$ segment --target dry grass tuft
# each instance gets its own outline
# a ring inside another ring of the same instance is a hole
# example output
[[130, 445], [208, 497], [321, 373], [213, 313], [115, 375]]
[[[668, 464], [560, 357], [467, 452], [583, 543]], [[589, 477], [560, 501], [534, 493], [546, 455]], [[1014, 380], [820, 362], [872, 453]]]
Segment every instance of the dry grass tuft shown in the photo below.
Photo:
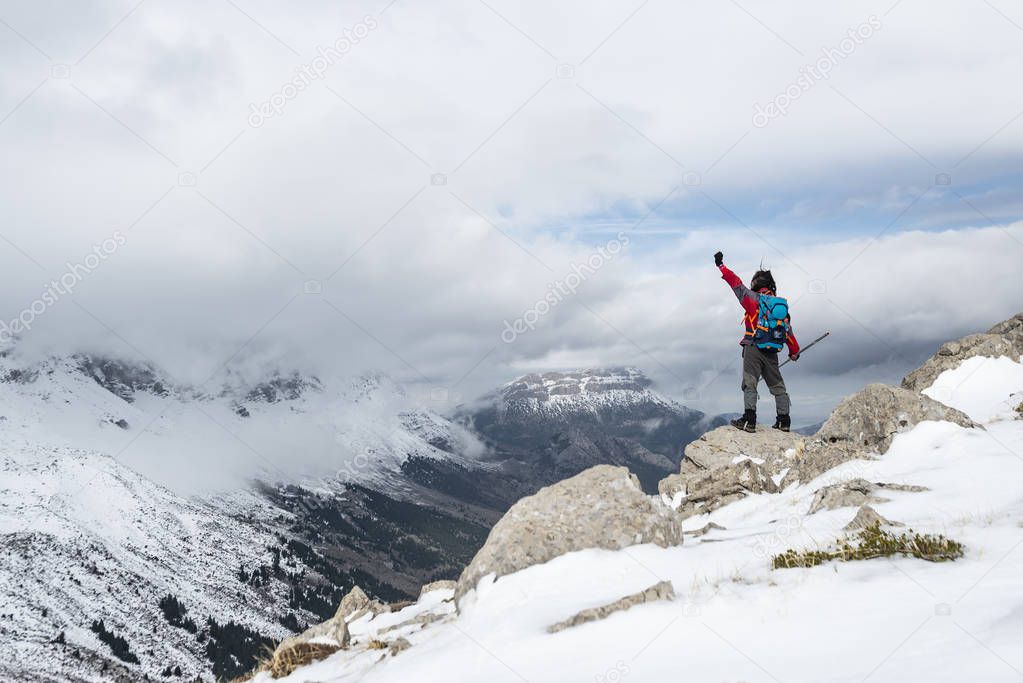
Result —
[[342, 649], [336, 645], [303, 642], [299, 642], [285, 649], [275, 652], [267, 650], [267, 657], [261, 660], [254, 670], [244, 676], [234, 679], [230, 683], [245, 683], [251, 680], [257, 673], [267, 672], [275, 679], [286, 676], [294, 672], [297, 668], [325, 658]]
[[911, 529], [906, 533], [897, 535], [880, 528], [878, 523], [857, 532], [852, 538], [842, 539], [830, 548], [823, 550], [788, 550], [772, 559], [772, 568], [812, 567], [832, 560], [843, 561], [863, 560], [896, 555], [910, 556], [933, 562], [950, 561], [962, 557], [965, 547], [960, 543], [940, 535], [918, 534]]

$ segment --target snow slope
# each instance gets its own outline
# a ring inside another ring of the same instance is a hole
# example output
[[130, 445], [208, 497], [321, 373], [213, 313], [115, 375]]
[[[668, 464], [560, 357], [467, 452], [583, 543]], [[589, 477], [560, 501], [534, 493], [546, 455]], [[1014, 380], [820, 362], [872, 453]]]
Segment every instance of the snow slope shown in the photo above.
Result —
[[[161, 597], [174, 594], [190, 611], [190, 617], [201, 626], [209, 616], [222, 623], [234, 620], [263, 634], [279, 638], [289, 633], [279, 622], [287, 601], [287, 585], [277, 581], [259, 587], [237, 580], [238, 569], [272, 562], [267, 546], [276, 541], [278, 511], [250, 494], [240, 494], [218, 506], [184, 499], [138, 475], [112, 458], [96, 452], [57, 447], [45, 450], [30, 442], [18, 444], [6, 438], [0, 460], [0, 530], [5, 548], [0, 558], [0, 602], [3, 606], [0, 635], [16, 657], [0, 661], [1, 680], [112, 680], [103, 673], [103, 660], [110, 659], [109, 650], [88, 627], [94, 620], [103, 619], [106, 627], [126, 639], [141, 663], [136, 670], [157, 675], [172, 661], [191, 677], [208, 671], [210, 665], [195, 635], [167, 623], [158, 605]], [[63, 632], [65, 644], [51, 642]], [[226, 515], [225, 509], [236, 509], [238, 516]], [[312, 615], [299, 612], [301, 618], [308, 621]]]
[[[927, 393], [969, 413], [987, 429], [964, 429], [949, 423], [926, 422], [897, 437], [883, 459], [850, 461], [810, 482], [773, 494], [752, 496], [686, 522], [686, 529], [697, 529], [712, 521], [724, 527], [667, 550], [649, 544], [615, 552], [592, 550], [573, 553], [494, 581], [486, 577], [463, 601], [460, 615], [428, 593], [431, 604], [410, 606], [405, 614], [381, 616], [353, 627], [355, 645], [374, 637], [393, 639], [381, 629], [426, 608], [443, 619], [427, 628], [409, 627], [397, 631], [414, 645], [395, 657], [357, 647], [296, 671], [287, 681], [443, 682], [466, 681], [646, 681], [1011, 681], [1023, 676], [1023, 473], [1023, 422], [1010, 415], [1008, 397], [1023, 391], [1023, 365], [1009, 359], [973, 359], [939, 377]], [[825, 484], [855, 478], [928, 487], [926, 492], [884, 491], [888, 501], [873, 505], [880, 514], [923, 533], [940, 533], [965, 543], [966, 555], [955, 562], [933, 563], [906, 558], [828, 564], [808, 569], [770, 569], [770, 557], [786, 549], [820, 547], [839, 537], [857, 510], [850, 507], [807, 515], [814, 492]], [[671, 580], [678, 597], [674, 601], [642, 605], [600, 621], [549, 634], [545, 628], [586, 608], [600, 606], [662, 580]]]

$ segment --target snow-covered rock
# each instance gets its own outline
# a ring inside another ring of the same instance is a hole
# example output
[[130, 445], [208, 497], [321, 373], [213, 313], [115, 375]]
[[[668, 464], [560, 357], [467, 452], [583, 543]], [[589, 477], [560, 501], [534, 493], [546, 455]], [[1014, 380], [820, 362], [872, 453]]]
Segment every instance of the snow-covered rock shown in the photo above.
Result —
[[586, 623], [604, 619], [615, 613], [623, 611], [635, 606], [661, 600], [671, 600], [675, 598], [674, 588], [669, 581], [661, 581], [644, 590], [621, 598], [613, 602], [597, 607], [584, 609], [568, 619], [559, 622], [548, 627], [548, 632], [554, 633]]
[[749, 433], [730, 426], [723, 426], [710, 431], [686, 446], [679, 473], [670, 475], [659, 482], [658, 489], [660, 494], [677, 505], [685, 516], [708, 512], [751, 493], [777, 492], [777, 480], [801, 457], [805, 439], [801, 435], [773, 429], [760, 429], [755, 433]]
[[795, 481], [806, 482], [842, 463], [853, 459], [874, 457], [886, 453], [896, 435], [907, 431], [923, 421], [946, 421], [965, 427], [977, 427], [976, 423], [960, 411], [945, 405], [917, 392], [881, 384], [871, 384], [842, 401], [816, 434], [808, 439], [805, 449], [784, 478], [783, 486]]
[[943, 344], [934, 356], [927, 360], [923, 365], [907, 375], [902, 381], [902, 387], [915, 391], [921, 391], [935, 384], [937, 377], [946, 371], [958, 368], [965, 360], [976, 357], [991, 358], [1006, 357], [1012, 361], [1018, 361], [1023, 354], [1023, 312], [995, 325], [985, 333], [969, 335], [961, 339]]
[[663, 504], [655, 497], [644, 494], [637, 479], [625, 467], [596, 466], [566, 480], [545, 488], [513, 505], [490, 532], [486, 542], [460, 576], [455, 593], [456, 601], [474, 588], [482, 577], [491, 574], [500, 577], [573, 551], [590, 548], [619, 549], [645, 542], [667, 547], [682, 543], [682, 521], [673, 510]]
[[880, 490], [903, 491], [919, 492], [927, 489], [921, 486], [870, 482], [862, 478], [855, 478], [850, 480], [824, 486], [816, 491], [806, 514], [813, 514], [823, 510], [832, 510], [844, 507], [853, 507], [884, 502], [889, 500], [875, 493]]

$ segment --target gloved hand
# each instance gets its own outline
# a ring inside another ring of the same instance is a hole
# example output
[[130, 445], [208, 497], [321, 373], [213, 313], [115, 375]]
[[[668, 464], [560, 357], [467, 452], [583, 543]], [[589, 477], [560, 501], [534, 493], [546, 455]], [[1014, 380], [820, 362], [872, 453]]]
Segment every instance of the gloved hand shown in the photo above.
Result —
[[797, 353], [795, 354], [791, 354], [789, 355], [789, 359], [794, 362], [799, 360], [801, 354]]
[[723, 265], [723, 253], [719, 251], [714, 254], [715, 265], [719, 267]]

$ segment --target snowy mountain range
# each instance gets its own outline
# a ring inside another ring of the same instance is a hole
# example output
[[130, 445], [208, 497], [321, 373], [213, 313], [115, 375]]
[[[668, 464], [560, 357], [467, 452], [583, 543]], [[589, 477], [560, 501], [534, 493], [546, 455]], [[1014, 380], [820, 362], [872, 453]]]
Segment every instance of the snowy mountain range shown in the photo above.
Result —
[[8, 551], [0, 561], [0, 589], [5, 600], [0, 629], [19, 655], [0, 664], [3, 680], [107, 680], [229, 678], [246, 671], [266, 645], [331, 615], [340, 597], [357, 584], [379, 599], [393, 601], [415, 596], [424, 582], [456, 576], [483, 542], [491, 525], [512, 502], [544, 485], [603, 461], [630, 465], [656, 486], [657, 475], [677, 467], [681, 444], [699, 434], [705, 418], [656, 394], [638, 370], [589, 371], [523, 377], [449, 418], [419, 404], [387, 376], [372, 375], [331, 382], [294, 373], [273, 373], [255, 384], [228, 373], [214, 389], [176, 385], [151, 366], [83, 354], [28, 363], [9, 352], [0, 357], [0, 525]]

